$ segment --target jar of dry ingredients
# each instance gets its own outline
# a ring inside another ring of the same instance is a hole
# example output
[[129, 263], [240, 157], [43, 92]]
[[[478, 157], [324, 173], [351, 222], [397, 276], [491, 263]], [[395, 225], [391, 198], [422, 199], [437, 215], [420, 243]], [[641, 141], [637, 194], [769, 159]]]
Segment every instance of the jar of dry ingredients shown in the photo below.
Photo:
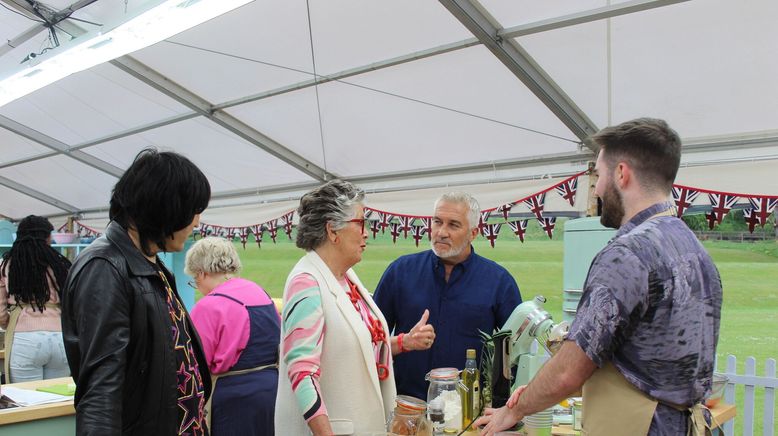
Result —
[[582, 431], [582, 413], [583, 397], [574, 397], [567, 400], [571, 406], [573, 418], [573, 429], [577, 431]]
[[455, 368], [437, 368], [430, 371], [426, 376], [426, 380], [430, 382], [428, 390], [428, 401], [442, 406], [443, 418], [442, 426], [435, 423], [435, 429], [436, 433], [447, 434], [456, 434], [461, 431], [462, 423], [462, 411], [461, 394], [466, 388], [460, 379], [459, 370]]
[[410, 396], [400, 395], [395, 399], [396, 405], [390, 416], [387, 430], [393, 435], [428, 436], [432, 436], [432, 428], [430, 422], [426, 419], [427, 404], [421, 400]]

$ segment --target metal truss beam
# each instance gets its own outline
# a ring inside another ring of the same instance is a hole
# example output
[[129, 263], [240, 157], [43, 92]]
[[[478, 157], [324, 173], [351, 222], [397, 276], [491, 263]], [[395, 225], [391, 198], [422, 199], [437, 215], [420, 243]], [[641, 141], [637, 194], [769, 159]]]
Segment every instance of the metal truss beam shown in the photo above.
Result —
[[[326, 76], [319, 75], [317, 79], [308, 80], [213, 105], [212, 110], [225, 109], [311, 87], [319, 84], [335, 81], [386, 68], [451, 52], [481, 44], [477, 38], [470, 38], [463, 40], [441, 45], [424, 50], [345, 70]], [[539, 21], [501, 30], [497, 33], [504, 38], [518, 37], [580, 24], [686, 1], [689, 0], [638, 0], [579, 12], [552, 19]], [[193, 111], [107, 136], [72, 146], [70, 150], [77, 150], [146, 131], [199, 116], [201, 114]], [[67, 32], [73, 34], [78, 32], [79, 27], [64, 20], [63, 25], [68, 24]], [[27, 158], [24, 162], [50, 157], [50, 152], [33, 157]]]
[[78, 208], [63, 201], [57, 199], [24, 185], [2, 176], [0, 176], [0, 184], [8, 188], [35, 199], [71, 213], [77, 212]]
[[225, 112], [214, 108], [212, 104], [194, 93], [174, 82], [130, 56], [124, 56], [110, 62], [115, 66], [134, 77], [191, 109], [231, 132], [313, 178], [320, 181], [324, 181], [336, 177], [317, 165], [294, 152], [229, 114]]
[[572, 26], [652, 9], [689, 1], [690, 0], [635, 0], [588, 10], [517, 26], [503, 29], [496, 34], [503, 38], [514, 38], [551, 30]]
[[474, 0], [440, 0], [441, 4], [445, 7], [469, 30], [519, 79], [552, 111], [579, 139], [583, 140], [598, 130], [592, 121], [585, 114], [540, 67], [522, 47], [515, 41], [511, 39], [504, 39], [498, 35], [499, 29]]
[[94, 168], [118, 178], [123, 174], [123, 170], [107, 162], [81, 151], [69, 149], [68, 145], [44, 134], [19, 123], [4, 116], [0, 115], [0, 127], [33, 141]]

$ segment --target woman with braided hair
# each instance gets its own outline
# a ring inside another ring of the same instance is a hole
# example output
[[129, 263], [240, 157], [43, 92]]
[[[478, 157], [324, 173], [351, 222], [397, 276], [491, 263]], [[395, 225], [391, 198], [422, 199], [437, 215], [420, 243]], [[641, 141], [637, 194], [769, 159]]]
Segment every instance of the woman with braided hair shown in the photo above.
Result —
[[6, 380], [12, 383], [62, 377], [70, 375], [62, 338], [60, 296], [71, 264], [69, 260], [50, 246], [52, 225], [45, 217], [30, 215], [20, 221], [17, 231], [17, 237], [10, 250], [4, 254], [0, 266], [0, 327], [6, 328], [5, 345], [6, 355], [5, 366]]

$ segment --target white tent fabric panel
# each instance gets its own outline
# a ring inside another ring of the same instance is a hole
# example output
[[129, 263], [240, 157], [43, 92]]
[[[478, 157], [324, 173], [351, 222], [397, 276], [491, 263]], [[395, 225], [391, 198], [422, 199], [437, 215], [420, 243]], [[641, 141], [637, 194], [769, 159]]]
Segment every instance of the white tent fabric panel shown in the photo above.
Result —
[[669, 120], [682, 137], [733, 134], [771, 129], [775, 129], [775, 115], [778, 111], [778, 87], [775, 82], [778, 72], [778, 2], [771, 0], [756, 0], [743, 3], [724, 0], [712, 0], [703, 2], [694, 1], [612, 19], [613, 81], [613, 123], [649, 114]]
[[289, 149], [321, 167], [325, 167], [323, 154], [316, 101], [315, 89], [311, 87], [225, 109], [225, 111], [282, 144]]
[[[0, 175], [76, 207], [85, 209], [103, 206], [107, 204], [111, 189], [116, 182], [117, 178], [65, 156], [60, 155], [7, 168], [0, 169]], [[37, 209], [24, 214], [37, 213]]]
[[317, 73], [326, 75], [346, 69], [379, 61], [472, 37], [468, 31], [437, 2], [410, 0], [380, 1], [321, 0], [311, 2], [311, 18]]
[[[716, 165], [681, 168], [676, 179], [676, 184], [717, 191], [756, 195], [778, 195], [778, 177], [775, 172], [778, 167], [778, 155], [774, 159], [754, 162], [742, 162], [724, 163]], [[694, 204], [709, 204], [707, 196], [701, 195]], [[753, 183], [756, 179], [760, 183]]]
[[67, 144], [74, 145], [127, 129], [188, 112], [187, 108], [110, 65], [104, 64], [70, 76], [21, 99], [0, 108], [0, 113], [18, 122]]
[[56, 207], [37, 200], [25, 194], [20, 193], [4, 186], [0, 185], [0, 206], [3, 215], [16, 218], [22, 218], [31, 214], [45, 215], [50, 214], [59, 214], [63, 211]]
[[4, 129], [0, 129], [0, 164], [6, 163], [20, 159], [26, 158], [51, 151], [51, 149], [38, 144], [28, 139]]
[[311, 180], [310, 178], [262, 150], [231, 133], [202, 118], [181, 122], [174, 126], [166, 126], [139, 134], [84, 149], [88, 153], [126, 169], [140, 150], [151, 146], [180, 153], [191, 159], [204, 173], [208, 178], [213, 192], [252, 187], [265, 187], [269, 185], [306, 182]]
[[247, 226], [264, 223], [268, 221], [276, 219], [293, 210], [296, 210], [299, 205], [299, 201], [285, 201], [267, 204], [246, 205], [218, 208], [209, 207], [201, 216], [201, 222], [214, 225], [233, 227]]
[[609, 3], [614, 3], [614, 1], [598, 0], [548, 0], [544, 1], [528, 0], [513, 0], [509, 1], [499, 0], [481, 0], [479, 1], [503, 27], [507, 27], [530, 23], [605, 6]]

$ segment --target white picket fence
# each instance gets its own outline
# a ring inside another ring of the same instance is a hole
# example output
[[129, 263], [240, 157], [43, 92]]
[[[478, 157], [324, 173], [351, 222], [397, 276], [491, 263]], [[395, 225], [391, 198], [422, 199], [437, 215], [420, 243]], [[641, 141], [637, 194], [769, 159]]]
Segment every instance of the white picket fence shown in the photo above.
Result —
[[763, 436], [775, 436], [776, 424], [775, 417], [776, 407], [776, 388], [778, 388], [778, 378], [776, 378], [776, 360], [771, 358], [766, 359], [764, 367], [764, 376], [756, 375], [756, 360], [752, 357], [748, 357], [745, 362], [745, 374], [737, 374], [737, 356], [728, 355], [726, 365], [726, 370], [718, 369], [718, 361], [716, 372], [724, 374], [729, 378], [729, 382], [725, 388], [724, 401], [729, 404], [735, 404], [735, 393], [736, 385], [744, 385], [744, 398], [742, 410], [738, 410], [736, 418], [727, 422], [723, 426], [724, 435], [734, 435], [735, 420], [743, 419], [742, 436], [753, 436], [755, 418], [757, 411], [755, 401], [755, 389], [764, 388], [764, 396], [762, 408]]

